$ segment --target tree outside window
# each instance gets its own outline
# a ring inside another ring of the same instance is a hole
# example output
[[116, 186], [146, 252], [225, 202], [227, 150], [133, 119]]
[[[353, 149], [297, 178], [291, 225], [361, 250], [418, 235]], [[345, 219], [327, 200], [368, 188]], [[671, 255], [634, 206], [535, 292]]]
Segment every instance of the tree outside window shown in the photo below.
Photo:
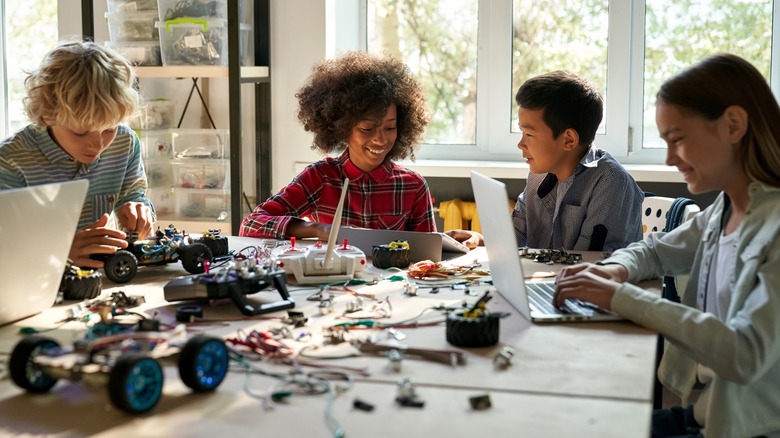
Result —
[[56, 46], [58, 37], [57, 18], [57, 0], [40, 0], [10, 1], [0, 0], [4, 2], [3, 15], [4, 45], [3, 74], [6, 84], [7, 93], [5, 97], [6, 119], [3, 125], [3, 139], [29, 123], [23, 109], [23, 99], [26, 95], [24, 81], [30, 71], [36, 68], [47, 52]]

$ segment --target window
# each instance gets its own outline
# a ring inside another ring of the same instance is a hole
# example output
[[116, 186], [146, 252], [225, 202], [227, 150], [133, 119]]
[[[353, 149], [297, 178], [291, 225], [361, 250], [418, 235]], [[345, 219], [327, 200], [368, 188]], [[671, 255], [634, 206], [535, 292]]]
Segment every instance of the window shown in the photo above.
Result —
[[772, 0], [647, 0], [645, 8], [643, 86], [643, 137], [642, 145], [646, 148], [666, 148], [658, 136], [655, 124], [654, 98], [664, 80], [688, 66], [690, 60], [697, 60], [718, 52], [730, 52], [746, 58], [764, 74], [769, 82], [772, 41]]
[[369, 2], [367, 30], [369, 35], [368, 50], [377, 53], [386, 53], [404, 60], [416, 74], [428, 92], [429, 101], [432, 111], [432, 121], [427, 130], [427, 142], [433, 144], [474, 144], [476, 140], [477, 40], [477, 2], [473, 0], [433, 0], [429, 1], [381, 1]]
[[22, 101], [26, 94], [24, 84], [27, 73], [38, 66], [44, 55], [56, 45], [58, 36], [57, 21], [57, 0], [42, 0], [12, 1], [0, 0], [0, 40], [2, 56], [0, 70], [0, 80], [2, 80], [2, 108], [0, 112], [2, 119], [2, 139], [28, 124], [28, 120], [24, 113]]
[[779, 0], [365, 0], [366, 40], [361, 46], [374, 53], [386, 52], [401, 57], [418, 76], [427, 89], [434, 119], [418, 158], [445, 159], [522, 160], [515, 147], [520, 138], [514, 94], [525, 79], [544, 72], [560, 69], [570, 70], [590, 80], [602, 90], [605, 98], [605, 116], [595, 141], [596, 145], [609, 151], [624, 163], [663, 163], [666, 147], [659, 141], [655, 125], [655, 95], [663, 80], [708, 55], [720, 52], [732, 52], [747, 59], [780, 85], [780, 72], [770, 76], [773, 45], [773, 13], [780, 15]]

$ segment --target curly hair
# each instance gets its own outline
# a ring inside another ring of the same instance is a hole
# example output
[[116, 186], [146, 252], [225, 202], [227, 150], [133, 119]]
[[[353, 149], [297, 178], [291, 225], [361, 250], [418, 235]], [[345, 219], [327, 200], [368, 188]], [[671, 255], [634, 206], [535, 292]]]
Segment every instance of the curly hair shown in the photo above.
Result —
[[140, 103], [139, 93], [133, 88], [135, 78], [133, 68], [127, 60], [115, 51], [91, 42], [68, 42], [57, 46], [46, 55], [38, 68], [29, 74], [25, 81], [27, 95], [23, 100], [26, 114], [33, 124], [38, 127], [61, 125], [73, 128], [96, 130], [113, 128], [135, 113]]
[[305, 85], [295, 94], [299, 102], [298, 118], [305, 130], [315, 133], [312, 148], [327, 153], [346, 149], [350, 130], [366, 115], [383, 117], [391, 103], [397, 107], [397, 140], [386, 158], [391, 160], [407, 158], [414, 159], [414, 151], [418, 148], [425, 129], [430, 120], [426, 96], [422, 87], [404, 63], [392, 57], [375, 55], [351, 50], [334, 59], [323, 60], [315, 66]]

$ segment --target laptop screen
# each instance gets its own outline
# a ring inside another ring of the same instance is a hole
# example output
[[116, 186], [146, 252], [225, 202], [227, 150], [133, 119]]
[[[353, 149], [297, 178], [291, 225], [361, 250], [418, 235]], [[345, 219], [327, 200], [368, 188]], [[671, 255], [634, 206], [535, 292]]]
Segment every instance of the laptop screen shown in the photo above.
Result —
[[51, 306], [55, 301], [89, 184], [87, 179], [0, 191], [0, 237], [4, 250], [0, 252], [0, 302], [0, 325], [30, 316]]

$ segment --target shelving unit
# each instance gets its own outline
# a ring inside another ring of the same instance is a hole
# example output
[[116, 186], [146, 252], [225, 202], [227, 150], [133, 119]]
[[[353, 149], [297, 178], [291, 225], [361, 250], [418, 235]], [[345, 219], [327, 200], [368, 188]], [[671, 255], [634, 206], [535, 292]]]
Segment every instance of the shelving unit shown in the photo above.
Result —
[[[137, 67], [136, 74], [139, 78], [213, 78], [228, 77], [229, 123], [230, 141], [228, 155], [230, 166], [230, 216], [231, 234], [237, 235], [242, 220], [245, 214], [242, 207], [245, 203], [242, 164], [241, 84], [254, 84], [255, 104], [255, 134], [254, 155], [256, 174], [254, 180], [257, 200], [267, 199], [271, 194], [271, 115], [270, 76], [270, 0], [252, 0], [254, 4], [253, 11], [254, 53], [254, 66], [241, 66], [239, 47], [240, 29], [238, 3], [234, 1], [227, 1], [227, 19], [228, 67], [201, 66]], [[82, 18], [82, 34], [84, 38], [94, 39], [95, 31], [94, 0], [81, 0]]]

